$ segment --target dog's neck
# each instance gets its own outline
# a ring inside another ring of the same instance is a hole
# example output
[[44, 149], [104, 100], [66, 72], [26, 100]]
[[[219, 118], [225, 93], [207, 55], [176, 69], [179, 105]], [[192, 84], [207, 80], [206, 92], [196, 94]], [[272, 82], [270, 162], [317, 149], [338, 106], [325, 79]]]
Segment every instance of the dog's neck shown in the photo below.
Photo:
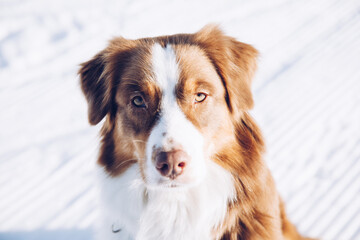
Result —
[[236, 194], [234, 188], [233, 178], [229, 173], [215, 163], [211, 162], [205, 179], [195, 186], [187, 188], [171, 189], [147, 189], [145, 184], [139, 184], [140, 180], [137, 163], [135, 164], [122, 176], [115, 178], [107, 178], [105, 182], [106, 188], [118, 188], [112, 196], [105, 196], [105, 208], [111, 208], [107, 212], [111, 213], [108, 230], [115, 224], [124, 231], [129, 232], [132, 237], [136, 239], [148, 240], [169, 239], [178, 240], [213, 239], [212, 230], [219, 226], [222, 222], [227, 212], [228, 204], [234, 199]]
[[212, 230], [221, 224], [227, 212], [228, 202], [233, 200], [235, 195], [232, 178], [230, 174], [214, 163], [209, 163], [209, 173], [201, 183], [193, 187], [182, 189], [157, 190], [149, 189], [147, 196], [148, 200], [141, 217], [140, 228], [138, 239], [175, 239], [174, 236], [178, 239], [213, 239]]

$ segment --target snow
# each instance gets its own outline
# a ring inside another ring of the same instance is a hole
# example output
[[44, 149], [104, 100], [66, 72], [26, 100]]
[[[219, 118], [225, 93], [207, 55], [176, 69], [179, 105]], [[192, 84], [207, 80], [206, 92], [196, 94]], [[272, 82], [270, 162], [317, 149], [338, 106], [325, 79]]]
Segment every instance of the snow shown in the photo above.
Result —
[[78, 65], [105, 47], [109, 39], [120, 35], [131, 38], [196, 31], [209, 22], [220, 23], [226, 32], [242, 41], [253, 44], [261, 53], [258, 70], [253, 87], [256, 105], [252, 113], [263, 130], [267, 143], [266, 161], [273, 173], [279, 190], [286, 202], [289, 215], [302, 233], [330, 240], [360, 239], [360, 13], [360, 2], [355, 0], [305, 0], [301, 1], [281, 0], [170, 1], [162, 0], [113, 1], [80, 0], [64, 1], [28, 0], [0, 0], [0, 240], [60, 239], [85, 240], [92, 239], [92, 229], [96, 222], [95, 184], [93, 179], [97, 152], [99, 126], [91, 127], [87, 124], [86, 102], [80, 91], [77, 73]]

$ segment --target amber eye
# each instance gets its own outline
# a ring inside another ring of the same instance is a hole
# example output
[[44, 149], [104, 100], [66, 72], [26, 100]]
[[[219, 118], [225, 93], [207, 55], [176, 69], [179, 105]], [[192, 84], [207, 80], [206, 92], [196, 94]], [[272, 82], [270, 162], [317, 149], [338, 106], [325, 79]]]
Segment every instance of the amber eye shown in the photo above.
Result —
[[144, 99], [140, 96], [137, 96], [132, 99], [132, 103], [137, 107], [139, 108], [144, 107], [146, 107]]
[[206, 99], [207, 95], [204, 93], [197, 93], [195, 96], [195, 102], [202, 102]]

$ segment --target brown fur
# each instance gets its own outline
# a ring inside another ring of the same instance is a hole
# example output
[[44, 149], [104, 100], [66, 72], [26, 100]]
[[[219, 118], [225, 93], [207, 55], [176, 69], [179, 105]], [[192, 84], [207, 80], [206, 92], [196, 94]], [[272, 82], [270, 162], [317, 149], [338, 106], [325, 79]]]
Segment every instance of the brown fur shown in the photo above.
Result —
[[[156, 42], [163, 46], [171, 44], [175, 50], [181, 71], [179, 83], [176, 92], [180, 107], [186, 116], [203, 135], [207, 142], [209, 157], [233, 175], [237, 197], [235, 201], [228, 204], [228, 213], [222, 224], [213, 230], [214, 239], [233, 240], [276, 239], [303, 240], [286, 216], [283, 204], [276, 190], [271, 174], [262, 159], [264, 144], [260, 130], [247, 111], [252, 108], [251, 80], [256, 68], [256, 59], [258, 52], [251, 46], [224, 35], [217, 27], [208, 26], [194, 34], [183, 34], [134, 40], [117, 38], [110, 42], [109, 46], [89, 61], [83, 64], [79, 72], [81, 79], [81, 86], [89, 105], [89, 122], [94, 125], [106, 117], [101, 133], [102, 141], [98, 163], [106, 169], [111, 176], [122, 174], [128, 167], [137, 162], [144, 170], [145, 144], [151, 129], [157, 120], [161, 98], [161, 91], [154, 82], [154, 76], [150, 69], [151, 45]], [[134, 93], [142, 93], [148, 105], [146, 110], [133, 108], [129, 102]], [[189, 96], [205, 90], [209, 95], [209, 99], [200, 104], [193, 104]], [[139, 156], [133, 156], [135, 151]], [[142, 176], [146, 182], [146, 176]]]

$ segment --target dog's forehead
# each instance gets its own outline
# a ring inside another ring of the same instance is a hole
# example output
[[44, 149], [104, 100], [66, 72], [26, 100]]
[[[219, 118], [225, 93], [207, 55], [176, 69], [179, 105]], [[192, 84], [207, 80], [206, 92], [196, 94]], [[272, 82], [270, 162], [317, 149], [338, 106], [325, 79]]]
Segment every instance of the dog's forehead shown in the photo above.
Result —
[[203, 50], [196, 46], [188, 45], [176, 45], [168, 44], [165, 46], [156, 43], [152, 46], [151, 61], [154, 81], [160, 88], [163, 94], [175, 94], [175, 89], [193, 88], [201, 83], [204, 87], [205, 82], [207, 86], [211, 86], [215, 89], [222, 90], [223, 86], [220, 78], [216, 71], [216, 69], [208, 58]]
[[220, 78], [214, 66], [210, 60], [206, 55], [205, 51], [194, 45], [184, 44], [166, 44], [156, 41], [151, 44], [135, 50], [129, 60], [122, 77], [120, 90], [118, 94], [123, 95], [127, 95], [133, 91], [146, 93], [146, 95], [153, 96], [158, 93], [164, 96], [172, 97], [175, 102], [177, 97], [176, 93], [180, 88], [180, 91], [187, 90], [193, 91], [198, 85], [207, 86], [211, 86], [211, 88], [216, 90], [219, 95], [224, 91], [224, 87]]
[[169, 95], [173, 95], [175, 88], [178, 83], [179, 77], [179, 69], [177, 57], [173, 47], [170, 45], [163, 47], [160, 44], [156, 43], [152, 46], [152, 62], [153, 74], [154, 80], [164, 94]]

